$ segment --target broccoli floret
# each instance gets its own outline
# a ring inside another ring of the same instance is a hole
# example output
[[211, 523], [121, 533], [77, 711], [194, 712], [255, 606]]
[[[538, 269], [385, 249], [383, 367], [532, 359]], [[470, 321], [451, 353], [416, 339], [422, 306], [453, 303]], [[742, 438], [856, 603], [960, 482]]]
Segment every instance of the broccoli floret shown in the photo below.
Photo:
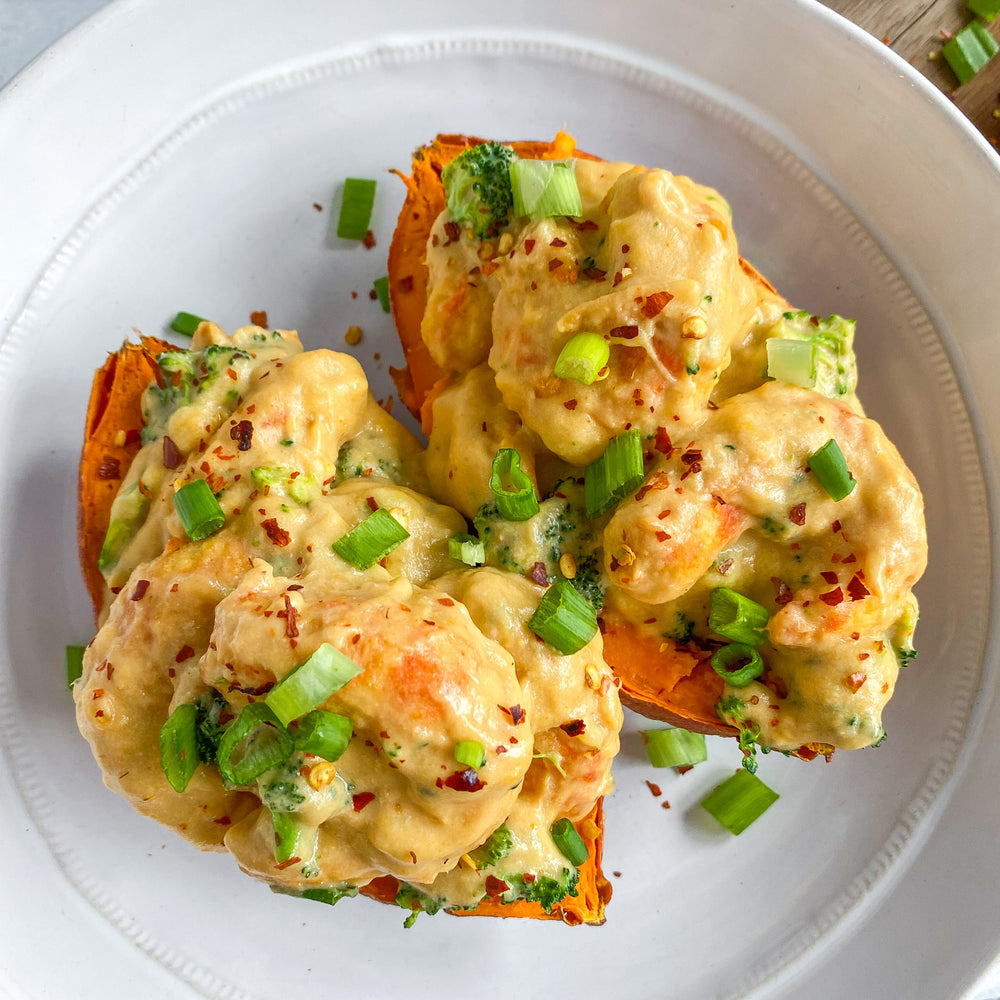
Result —
[[502, 879], [510, 887], [503, 895], [503, 902], [509, 903], [519, 900], [539, 903], [547, 913], [551, 913], [554, 907], [568, 896], [576, 896], [580, 872], [574, 867], [563, 867], [559, 878], [543, 875], [532, 876], [528, 874], [503, 875]]
[[853, 394], [857, 384], [857, 370], [853, 344], [856, 322], [836, 315], [821, 318], [806, 311], [785, 312], [769, 331], [766, 346], [768, 357], [768, 376], [808, 388], [812, 388], [831, 399]]
[[279, 894], [288, 895], [334, 905], [341, 899], [357, 897], [359, 890], [358, 885], [346, 884], [300, 890], [292, 889], [283, 885], [272, 884], [270, 887], [272, 892]]
[[596, 555], [591, 554], [578, 561], [575, 576], [569, 581], [573, 586], [598, 612], [602, 610], [604, 603], [606, 586], [602, 570]]
[[253, 467], [251, 474], [254, 485], [259, 489], [277, 490], [302, 506], [307, 505], [320, 494], [320, 490], [315, 478], [307, 474], [301, 474], [287, 466]]
[[404, 928], [411, 928], [421, 912], [433, 915], [440, 910], [442, 903], [437, 899], [406, 883], [401, 883], [395, 901], [398, 906], [411, 911], [404, 921]]
[[496, 142], [488, 142], [470, 148], [444, 166], [441, 175], [447, 198], [447, 207], [453, 219], [461, 225], [470, 225], [478, 239], [496, 235], [509, 219], [513, 203], [509, 167], [517, 157], [513, 150]]
[[503, 824], [494, 831], [482, 845], [468, 854], [478, 869], [492, 866], [508, 854], [513, 845], [513, 836], [507, 825]]
[[675, 612], [675, 623], [673, 629], [669, 631], [665, 634], [665, 638], [671, 639], [681, 644], [689, 642], [693, 636], [695, 623], [682, 611], [679, 610]]
[[203, 693], [197, 702], [196, 737], [199, 759], [202, 763], [214, 763], [216, 759], [219, 743], [226, 728], [227, 720], [232, 722], [232, 713], [227, 702], [214, 688]]

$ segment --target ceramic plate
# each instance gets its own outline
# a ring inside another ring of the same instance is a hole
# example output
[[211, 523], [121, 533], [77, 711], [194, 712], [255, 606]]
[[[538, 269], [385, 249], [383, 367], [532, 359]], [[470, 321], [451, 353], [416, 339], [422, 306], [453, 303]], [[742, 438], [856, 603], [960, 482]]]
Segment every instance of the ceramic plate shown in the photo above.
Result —
[[[994, 383], [998, 362], [1000, 178], [992, 152], [935, 91], [883, 46], [806, 0], [635, 0], [612, 16], [606, 4], [507, 2], [498, 13], [446, 3], [355, 5], [259, 0], [120, 0], [55, 47], [0, 94], [0, 148], [6, 150], [2, 191], [0, 397], [0, 831], [7, 861], [0, 879], [0, 992], [81, 997], [149, 996], [255, 998], [315, 991], [370, 997], [533, 996], [727, 997], [958, 996], [1000, 946], [994, 872], [998, 870], [1000, 723], [995, 707], [995, 452], [1000, 419]], [[710, 741], [710, 762], [683, 776], [651, 769], [630, 715], [607, 812], [606, 868], [615, 890], [604, 927], [424, 916], [404, 932], [401, 911], [362, 899], [326, 906], [274, 895], [241, 875], [227, 856], [200, 854], [108, 793], [75, 724], [63, 677], [64, 645], [87, 642], [93, 625], [75, 554], [75, 470], [92, 370], [134, 330], [160, 336], [178, 308], [209, 315], [231, 330], [265, 309], [272, 325], [297, 328], [308, 346], [343, 348], [348, 325], [365, 331], [356, 353], [380, 396], [392, 393], [387, 367], [400, 361], [388, 318], [367, 294], [379, 276], [404, 188], [388, 168], [408, 168], [410, 151], [442, 130], [506, 138], [548, 138], [565, 125], [594, 154], [667, 167], [719, 188], [731, 201], [742, 252], [800, 307], [857, 317], [861, 399], [902, 450], [925, 490], [932, 562], [920, 586], [919, 658], [905, 672], [886, 714], [887, 744], [808, 765], [771, 754], [758, 772], [782, 799], [739, 839], [713, 825], [698, 801], [739, 762], [733, 741]], [[378, 177], [374, 249], [343, 245], [330, 235], [331, 203], [344, 176]]]

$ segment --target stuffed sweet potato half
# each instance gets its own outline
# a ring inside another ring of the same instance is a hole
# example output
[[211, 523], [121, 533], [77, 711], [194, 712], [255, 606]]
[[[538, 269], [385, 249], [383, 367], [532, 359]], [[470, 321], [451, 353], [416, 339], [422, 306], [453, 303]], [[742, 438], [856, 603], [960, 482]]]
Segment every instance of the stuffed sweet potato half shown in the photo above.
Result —
[[601, 874], [602, 798], [608, 792], [623, 714], [598, 632], [569, 652], [556, 649], [529, 628], [543, 588], [519, 575], [494, 568], [471, 568], [450, 554], [449, 539], [467, 528], [463, 515], [428, 496], [417, 440], [377, 405], [354, 358], [326, 350], [303, 351], [295, 333], [247, 327], [230, 336], [204, 322], [186, 351], [149, 339], [113, 354], [94, 380], [80, 473], [80, 554], [99, 625], [74, 688], [78, 722], [111, 789], [203, 849], [228, 850], [247, 873], [280, 891], [330, 902], [359, 892], [414, 910], [601, 922], [611, 888]]
[[[551, 584], [567, 580], [599, 610], [606, 659], [618, 677], [624, 703], [646, 715], [706, 733], [737, 736], [748, 754], [755, 745], [808, 757], [881, 742], [881, 714], [911, 647], [918, 606], [911, 590], [926, 566], [926, 539], [921, 493], [898, 452], [857, 400], [853, 321], [796, 310], [739, 253], [728, 204], [716, 191], [664, 170], [603, 161], [577, 151], [571, 137], [561, 132], [552, 143], [500, 143], [443, 135], [415, 152], [389, 260], [390, 296], [407, 366], [394, 374], [400, 394], [427, 434], [426, 470], [431, 493], [466, 516], [484, 546], [484, 562]], [[488, 484], [497, 462], [520, 469], [540, 503], [512, 518]]]

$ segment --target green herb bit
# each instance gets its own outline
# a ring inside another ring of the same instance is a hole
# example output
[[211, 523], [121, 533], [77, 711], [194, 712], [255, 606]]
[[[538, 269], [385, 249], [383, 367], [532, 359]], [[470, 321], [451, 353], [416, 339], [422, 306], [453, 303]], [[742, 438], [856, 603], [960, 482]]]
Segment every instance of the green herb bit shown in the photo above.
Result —
[[485, 561], [485, 546], [483, 541], [470, 534], [462, 532], [449, 537], [448, 542], [449, 554], [451, 558], [458, 560], [469, 566], [481, 566]]
[[184, 336], [192, 337], [200, 324], [206, 321], [204, 318], [192, 313], [181, 311], [176, 314], [170, 325], [171, 330]]
[[384, 276], [377, 279], [373, 282], [373, 287], [383, 311], [388, 314], [391, 310], [391, 306], [389, 292], [389, 280], [388, 276]]
[[197, 732], [197, 722], [198, 710], [194, 703], [184, 703], [175, 709], [161, 728], [159, 738], [161, 767], [168, 782], [176, 792], [181, 793], [185, 790], [199, 763]]
[[226, 730], [219, 743], [216, 763], [223, 778], [230, 786], [247, 786], [262, 774], [277, 767], [290, 756], [294, 748], [292, 738], [266, 702], [255, 702], [246, 706]]
[[67, 685], [69, 689], [72, 689], [75, 682], [82, 676], [83, 666], [83, 659], [86, 647], [78, 645], [67, 645], [65, 649], [65, 660]]
[[369, 231], [372, 211], [376, 192], [376, 181], [370, 179], [350, 178], [344, 180], [343, 193], [336, 232], [338, 237], [353, 240], [364, 240]]

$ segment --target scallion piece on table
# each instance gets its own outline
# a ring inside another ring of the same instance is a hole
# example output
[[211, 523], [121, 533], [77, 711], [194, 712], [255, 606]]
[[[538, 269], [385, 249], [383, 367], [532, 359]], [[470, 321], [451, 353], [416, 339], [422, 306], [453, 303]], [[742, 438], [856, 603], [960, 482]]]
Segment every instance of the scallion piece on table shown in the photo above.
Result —
[[1000, 14], [1000, 0], [968, 0], [966, 6], [972, 12], [991, 22]]
[[294, 748], [293, 739], [266, 702], [255, 702], [247, 705], [227, 728], [219, 742], [216, 760], [219, 770], [226, 782], [234, 786], [246, 786], [262, 774], [280, 765], [290, 756]]
[[520, 455], [516, 449], [500, 449], [494, 457], [489, 484], [500, 516], [509, 521], [524, 521], [529, 519], [539, 511], [539, 505], [531, 478], [520, 468]]
[[588, 859], [589, 852], [585, 842], [571, 821], [564, 817], [557, 820], [550, 828], [550, 833], [555, 844], [571, 864], [578, 868]]
[[197, 730], [198, 718], [198, 709], [194, 703], [183, 703], [175, 709], [161, 728], [159, 736], [161, 767], [171, 787], [179, 794], [185, 790], [199, 763]]
[[554, 374], [561, 379], [572, 379], [587, 385], [592, 384], [598, 377], [601, 371], [607, 366], [610, 354], [609, 342], [600, 334], [589, 332], [581, 332], [570, 338], [560, 351], [554, 366]]
[[836, 440], [832, 438], [808, 458], [808, 467], [819, 482], [833, 500], [839, 501], [847, 497], [853, 490], [856, 484], [848, 469], [845, 458]]
[[204, 318], [192, 313], [181, 311], [176, 314], [170, 325], [171, 330], [184, 336], [192, 337], [201, 323], [205, 322]]
[[83, 664], [83, 658], [86, 647], [77, 645], [66, 645], [66, 675], [67, 685], [71, 690], [77, 678], [78, 679], [82, 676]]
[[701, 804], [718, 822], [735, 835], [740, 834], [766, 811], [780, 796], [754, 774], [742, 768], [712, 791]]
[[643, 481], [644, 473], [642, 443], [638, 429], [634, 428], [612, 439], [601, 457], [588, 465], [585, 471], [585, 499], [586, 513], [589, 518], [600, 516], [635, 490]]
[[583, 211], [581, 198], [575, 175], [574, 162], [570, 160], [563, 161], [516, 159], [510, 163], [510, 178], [513, 197], [513, 212], [516, 217], [545, 218], [555, 216], [581, 217]]
[[583, 648], [594, 636], [598, 629], [596, 613], [593, 607], [573, 586], [569, 580], [561, 579], [548, 588], [528, 624], [532, 631], [563, 655], [569, 655]]
[[996, 54], [1000, 47], [987, 28], [979, 21], [972, 21], [945, 43], [942, 49], [942, 55], [954, 72], [961, 86], [968, 83]]
[[264, 702], [283, 726], [305, 715], [324, 703], [327, 699], [361, 671], [360, 667], [330, 643], [322, 643], [311, 656], [279, 681], [266, 696]]
[[768, 377], [793, 385], [805, 388], [812, 388], [816, 385], [817, 374], [814, 344], [806, 341], [770, 337], [765, 342], [767, 361], [767, 373]]
[[275, 860], [281, 863], [288, 861], [295, 856], [299, 837], [299, 827], [292, 814], [283, 812], [272, 813], [272, 822], [274, 833], [275, 847], [274, 852]]
[[477, 770], [482, 767], [486, 759], [485, 750], [481, 742], [473, 740], [462, 740], [455, 745], [453, 753], [454, 759], [460, 764]]
[[317, 709], [309, 712], [301, 718], [294, 734], [294, 745], [295, 749], [321, 758], [329, 762], [334, 762], [344, 753], [353, 734], [353, 727], [350, 719], [342, 715], [323, 710]]
[[373, 282], [373, 287], [382, 308], [385, 313], [390, 313], [391, 307], [389, 293], [389, 280], [388, 276], [384, 276], [377, 279]]
[[764, 640], [766, 627], [770, 616], [768, 611], [765, 607], [727, 587], [717, 587], [710, 594], [709, 626], [712, 631], [734, 642], [757, 646]]
[[713, 654], [710, 661], [712, 668], [732, 687], [743, 687], [763, 674], [765, 669], [764, 661], [755, 647], [742, 643], [734, 642], [722, 647]]
[[222, 509], [208, 484], [205, 480], [192, 480], [174, 493], [173, 502], [184, 529], [190, 539], [194, 541], [202, 540], [217, 532], [224, 526], [226, 518]]
[[357, 569], [364, 570], [376, 564], [409, 537], [409, 532], [385, 508], [378, 508], [352, 529], [332, 544], [332, 550]]
[[659, 768], [676, 767], [687, 767], [707, 760], [707, 748], [704, 735], [686, 730], [673, 728], [641, 731], [646, 747], [648, 758], [652, 766]]
[[468, 533], [460, 532], [449, 537], [448, 542], [449, 556], [469, 566], [481, 566], [485, 561], [485, 546], [482, 540]]
[[343, 195], [336, 232], [338, 237], [353, 240], [364, 240], [369, 230], [376, 189], [376, 181], [371, 179], [346, 178], [343, 187]]

